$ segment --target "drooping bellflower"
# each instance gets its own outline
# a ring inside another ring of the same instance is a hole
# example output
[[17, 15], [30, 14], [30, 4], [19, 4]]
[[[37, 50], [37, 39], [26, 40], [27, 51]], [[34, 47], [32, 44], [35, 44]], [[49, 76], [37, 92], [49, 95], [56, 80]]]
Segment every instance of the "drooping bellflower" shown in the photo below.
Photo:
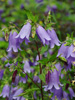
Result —
[[40, 83], [41, 81], [38, 76], [34, 76], [33, 79], [34, 82]]
[[6, 84], [3, 88], [2, 92], [0, 96], [3, 96], [3, 98], [8, 97], [9, 97], [10, 87], [7, 85]]
[[8, 52], [12, 50], [12, 48], [14, 52], [18, 52], [18, 49], [22, 50], [20, 48], [20, 43], [18, 38], [14, 38], [18, 35], [17, 34], [16, 32], [13, 32], [13, 35], [11, 30], [9, 37], [9, 45], [7, 50]]
[[0, 80], [3, 78], [4, 70], [0, 70]]
[[28, 61], [25, 61], [24, 64], [24, 70], [25, 74], [26, 72], [30, 73], [31, 71], [30, 65]]
[[19, 33], [16, 37], [16, 38], [20, 38], [21, 40], [25, 40], [25, 42], [27, 45], [29, 41], [29, 37], [31, 32], [31, 24], [28, 22], [27, 24], [23, 26]]
[[63, 96], [63, 91], [61, 86], [59, 90], [58, 88], [58, 90], [54, 88], [50, 91], [53, 93], [53, 97], [50, 99], [55, 100], [56, 97], [57, 99], [58, 100], [62, 100]]
[[43, 0], [36, 0], [37, 3], [39, 3], [43, 2]]
[[[54, 71], [50, 73], [50, 75], [47, 75], [48, 76], [48, 78], [46, 77], [46, 79], [48, 79], [48, 81], [46, 80], [48, 84], [47, 84], [47, 86], [44, 86], [45, 88], [44, 90], [46, 91], [52, 89], [54, 87], [55, 89], [60, 89], [59, 85], [61, 85], [62, 86], [62, 84], [60, 83], [60, 81], [59, 81], [59, 74], [58, 71], [55, 68]], [[49, 73], [48, 73], [49, 74]], [[50, 79], [49, 79], [50, 78]]]
[[57, 36], [55, 31], [53, 30], [55, 29], [50, 29], [52, 30], [47, 30], [47, 32], [51, 39], [50, 42], [50, 47], [53, 48], [54, 46], [55, 45], [60, 46], [60, 42]]
[[71, 64], [75, 65], [75, 46], [72, 44], [68, 49], [67, 59], [68, 63], [73, 63]]
[[21, 88], [19, 89], [14, 93], [13, 98], [14, 99], [20, 100], [21, 96], [17, 96], [20, 95], [23, 91]]
[[48, 45], [49, 43], [49, 42], [51, 39], [47, 32], [46, 31], [42, 26], [38, 25], [37, 30], [36, 28], [36, 33], [43, 44], [44, 46], [45, 44]]
[[67, 56], [68, 50], [68, 46], [65, 46], [65, 43], [63, 43], [60, 48], [58, 52], [57, 57], [61, 55], [61, 56], [66, 58]]

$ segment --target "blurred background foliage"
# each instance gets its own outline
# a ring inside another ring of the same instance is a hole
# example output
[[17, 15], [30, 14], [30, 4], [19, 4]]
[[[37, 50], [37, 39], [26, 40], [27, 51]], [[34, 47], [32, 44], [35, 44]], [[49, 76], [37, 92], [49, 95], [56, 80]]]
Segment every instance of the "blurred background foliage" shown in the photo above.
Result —
[[68, 32], [70, 34], [75, 31], [75, 1], [73, 0], [0, 0], [0, 29], [2, 29], [4, 27], [9, 27], [11, 26], [11, 22], [17, 26], [17, 27], [21, 28], [22, 26], [28, 18], [27, 19], [27, 14], [30, 14], [31, 11], [33, 15], [38, 17], [36, 18], [38, 19], [37, 22], [41, 24], [45, 23], [44, 22], [44, 18], [45, 20], [47, 16], [49, 11], [53, 12], [52, 13], [52, 22], [54, 22], [53, 26], [55, 29], [59, 38], [62, 42], [63, 39], [64, 41], [67, 35]]

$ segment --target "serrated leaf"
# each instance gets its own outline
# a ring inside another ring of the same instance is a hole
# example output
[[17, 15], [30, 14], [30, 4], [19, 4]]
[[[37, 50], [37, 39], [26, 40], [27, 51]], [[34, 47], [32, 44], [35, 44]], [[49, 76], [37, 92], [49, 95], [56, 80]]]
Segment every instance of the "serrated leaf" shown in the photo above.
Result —
[[48, 48], [47, 44], [45, 47], [44, 45], [41, 49], [40, 54], [44, 54], [48, 49]]

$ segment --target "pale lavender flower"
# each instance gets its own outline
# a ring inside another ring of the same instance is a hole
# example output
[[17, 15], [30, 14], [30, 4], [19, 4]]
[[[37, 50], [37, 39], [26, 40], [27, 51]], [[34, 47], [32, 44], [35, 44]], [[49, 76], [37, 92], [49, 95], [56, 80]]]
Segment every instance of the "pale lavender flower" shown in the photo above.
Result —
[[55, 29], [50, 29], [52, 30], [47, 30], [47, 32], [51, 39], [50, 42], [50, 47], [53, 48], [54, 46], [55, 45], [60, 46], [60, 42], [57, 36], [55, 31], [53, 30]]
[[16, 76], [14, 85], [15, 84], [17, 86], [19, 82], [20, 79], [19, 74], [18, 76]]
[[39, 3], [43, 2], [43, 0], [36, 0], [37, 3]]
[[18, 34], [16, 32], [13, 32], [13, 35], [11, 30], [9, 37], [9, 45], [7, 50], [8, 52], [12, 50], [12, 48], [14, 52], [18, 52], [18, 49], [22, 50], [20, 48], [20, 43], [18, 37], [17, 39], [15, 38], [17, 35]]
[[35, 90], [33, 96], [35, 100], [37, 100], [36, 92]]
[[29, 37], [31, 32], [31, 26], [29, 22], [27, 24], [23, 26], [19, 33], [16, 37], [17, 38], [21, 38], [19, 39], [25, 40], [25, 42], [27, 45], [29, 41]]
[[24, 9], [24, 4], [21, 4], [20, 8], [23, 9]]
[[46, 31], [42, 26], [38, 25], [37, 30], [36, 28], [36, 33], [43, 44], [44, 46], [45, 44], [49, 45], [49, 42], [51, 39], [47, 32]]
[[3, 78], [4, 70], [0, 70], [0, 80]]
[[13, 98], [14, 99], [20, 100], [21, 96], [17, 96], [19, 95], [24, 92], [23, 91], [21, 88], [19, 89], [14, 93]]
[[38, 76], [34, 76], [33, 79], [34, 82], [40, 83], [41, 81]]
[[12, 86], [10, 92], [9, 100], [13, 100], [13, 96], [16, 91], [17, 91], [17, 87], [13, 88]]
[[61, 86], [59, 90], [58, 88], [58, 90], [54, 88], [50, 91], [53, 93], [54, 93], [52, 98], [50, 99], [55, 100], [55, 96], [57, 99], [58, 100], [62, 100], [63, 96], [63, 91]]
[[13, 0], [8, 0], [8, 4], [11, 5], [13, 4]]
[[36, 58], [35, 63], [34, 65], [38, 65], [40, 63], [36, 62], [39, 60], [39, 56], [37, 54]]
[[31, 72], [31, 68], [29, 63], [30, 62], [26, 61], [24, 63], [24, 70], [25, 74], [26, 72], [30, 73]]
[[7, 85], [6, 84], [3, 88], [2, 92], [0, 96], [3, 96], [3, 98], [8, 97], [9, 97], [10, 87]]
[[46, 91], [52, 89], [54, 87], [56, 89], [60, 89], [59, 85], [61, 85], [62, 87], [62, 85], [59, 80], [59, 74], [57, 70], [55, 68], [53, 72], [52, 71], [49, 78], [50, 78], [47, 86], [43, 86], [46, 88], [44, 90]]
[[67, 59], [69, 56], [70, 58], [70, 56], [75, 58], [75, 46], [73, 45], [71, 45], [68, 49]]
[[57, 57], [61, 55], [61, 56], [66, 58], [67, 56], [68, 50], [68, 46], [63, 45], [66, 43], [63, 43], [60, 48], [58, 52]]
[[67, 88], [69, 89], [71, 100], [74, 96], [75, 98], [75, 94], [72, 88], [71, 87]]
[[20, 82], [26, 83], [26, 82], [28, 78], [29, 77], [23, 77], [25, 78], [21, 77], [20, 80]]
[[56, 63], [58, 64], [55, 64], [56, 69], [57, 68], [59, 76], [61, 75], [61, 72], [62, 68], [60, 64], [61, 63]]
[[48, 84], [50, 80], [51, 74], [49, 70], [48, 73], [46, 75], [46, 83]]
[[[71, 56], [67, 58], [68, 63], [69, 65], [72, 64], [75, 66], [75, 57], [71, 57]], [[71, 67], [70, 66], [70, 68], [71, 68]]]
[[67, 58], [68, 64], [73, 63], [71, 64], [75, 65], [75, 46], [72, 44], [68, 49]]
[[46, 13], [48, 13], [50, 11], [55, 13], [57, 9], [57, 6], [55, 5], [54, 4], [51, 8], [48, 4]]
[[64, 90], [63, 92], [63, 99], [68, 100], [69, 100], [69, 99], [68, 92], [67, 94]]
[[22, 97], [18, 100], [27, 100], [23, 97]]

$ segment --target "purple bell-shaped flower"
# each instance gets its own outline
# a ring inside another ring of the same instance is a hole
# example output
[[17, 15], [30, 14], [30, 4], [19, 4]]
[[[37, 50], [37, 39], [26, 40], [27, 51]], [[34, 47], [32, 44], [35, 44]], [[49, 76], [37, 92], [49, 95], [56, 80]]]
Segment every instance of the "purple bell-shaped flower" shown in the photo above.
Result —
[[20, 38], [21, 40], [25, 40], [25, 42], [27, 45], [29, 41], [29, 37], [31, 32], [31, 26], [29, 22], [27, 24], [23, 26], [19, 33], [16, 37], [16, 38]]
[[12, 50], [12, 48], [14, 52], [18, 52], [18, 49], [22, 50], [20, 48], [20, 43], [18, 37], [17, 39], [15, 38], [17, 35], [18, 34], [16, 32], [13, 32], [13, 35], [11, 30], [9, 37], [9, 45], [7, 50], [8, 52]]
[[30, 73], [31, 71], [32, 70], [28, 61], [25, 61], [24, 64], [24, 70], [25, 74], [26, 72]]
[[55, 29], [50, 29], [52, 30], [47, 30], [47, 32], [51, 39], [50, 43], [50, 47], [53, 48], [54, 46], [55, 45], [60, 46], [60, 42], [57, 36], [55, 31], [53, 30]]
[[43, 44], [43, 45], [47, 44], [48, 45], [50, 40], [52, 39], [50, 37], [44, 28], [41, 26], [39, 24], [36, 30], [36, 33]]
[[9, 97], [10, 89], [11, 88], [7, 85], [6, 84], [3, 88], [2, 92], [0, 96], [3, 96], [3, 98], [8, 97]]

